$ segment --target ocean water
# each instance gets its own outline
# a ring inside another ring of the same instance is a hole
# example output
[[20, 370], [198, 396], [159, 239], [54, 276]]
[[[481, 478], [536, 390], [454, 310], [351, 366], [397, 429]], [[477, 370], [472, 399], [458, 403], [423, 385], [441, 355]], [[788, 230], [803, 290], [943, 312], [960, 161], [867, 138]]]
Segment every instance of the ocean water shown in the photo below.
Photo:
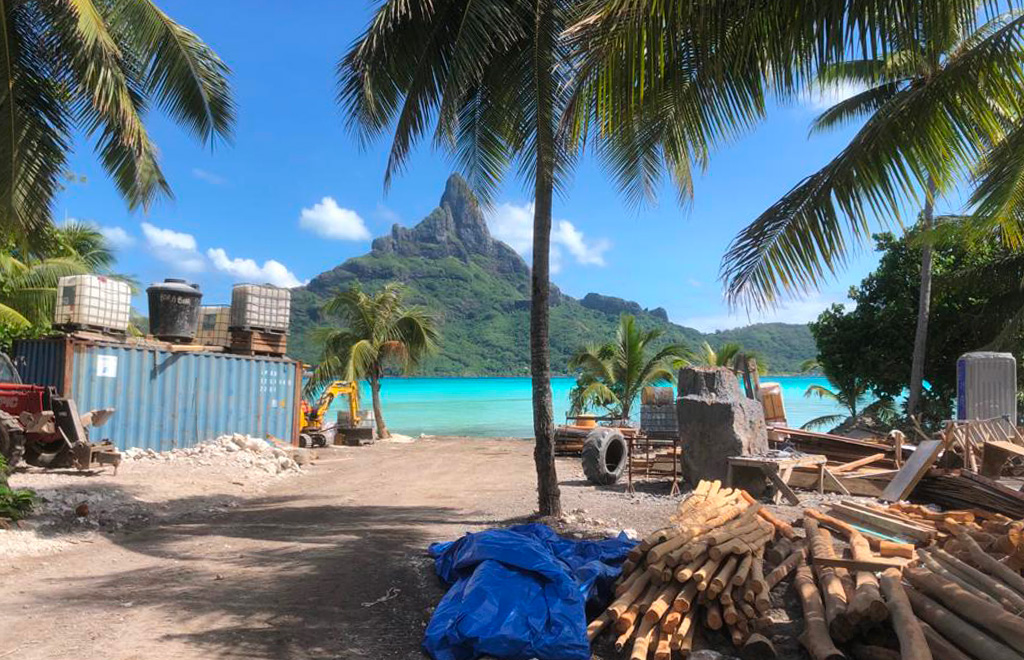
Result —
[[[391, 431], [412, 436], [423, 434], [498, 437], [533, 437], [530, 379], [523, 377], [500, 378], [387, 378], [382, 381], [382, 401], [384, 417]], [[777, 382], [781, 384], [788, 419], [791, 426], [798, 426], [818, 416], [840, 412], [840, 408], [818, 398], [807, 399], [803, 394], [809, 384], [829, 385], [823, 377], [766, 377], [761, 382]], [[555, 423], [563, 423], [569, 406], [569, 391], [575, 381], [571, 378], [553, 378], [552, 383]], [[368, 387], [363, 383], [362, 408], [372, 408]], [[335, 414], [332, 410], [327, 419], [335, 419]]]

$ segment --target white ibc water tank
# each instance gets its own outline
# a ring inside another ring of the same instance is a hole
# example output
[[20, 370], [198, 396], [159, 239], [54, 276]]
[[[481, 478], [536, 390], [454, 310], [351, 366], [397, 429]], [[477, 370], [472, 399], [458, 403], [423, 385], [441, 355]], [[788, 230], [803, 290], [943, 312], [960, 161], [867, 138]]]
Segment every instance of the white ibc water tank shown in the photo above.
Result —
[[125, 282], [98, 275], [76, 275], [61, 277], [58, 282], [57, 299], [54, 316], [54, 326], [72, 329], [91, 329], [121, 333], [125, 333], [130, 322], [131, 291], [130, 286]]
[[240, 284], [233, 286], [230, 319], [230, 329], [253, 330], [287, 333], [290, 319], [290, 290], [269, 285]]
[[973, 352], [962, 355], [957, 362], [957, 419], [964, 420], [992, 419], [1005, 416], [1014, 423], [1017, 418], [1017, 386], [1016, 361], [1012, 354], [995, 352]]
[[199, 328], [196, 335], [196, 343], [208, 346], [216, 346], [229, 347], [231, 342], [229, 329], [230, 321], [230, 307], [225, 305], [205, 306], [201, 307]]

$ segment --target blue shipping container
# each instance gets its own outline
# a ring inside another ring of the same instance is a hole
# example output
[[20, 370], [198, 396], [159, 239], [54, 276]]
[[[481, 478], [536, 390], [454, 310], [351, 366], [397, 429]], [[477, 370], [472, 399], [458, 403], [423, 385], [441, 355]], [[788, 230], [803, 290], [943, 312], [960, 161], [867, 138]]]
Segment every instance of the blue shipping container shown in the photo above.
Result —
[[75, 336], [15, 342], [11, 356], [25, 382], [53, 386], [76, 401], [79, 412], [112, 406], [117, 411], [105, 425], [91, 431], [93, 439], [110, 438], [121, 450], [132, 447], [149, 448], [159, 451], [192, 446], [227, 433], [243, 433], [262, 438], [270, 437], [294, 443], [297, 437], [300, 418], [301, 363], [286, 358], [252, 357], [220, 352], [174, 351], [165, 344], [140, 340], [116, 341], [87, 340]]

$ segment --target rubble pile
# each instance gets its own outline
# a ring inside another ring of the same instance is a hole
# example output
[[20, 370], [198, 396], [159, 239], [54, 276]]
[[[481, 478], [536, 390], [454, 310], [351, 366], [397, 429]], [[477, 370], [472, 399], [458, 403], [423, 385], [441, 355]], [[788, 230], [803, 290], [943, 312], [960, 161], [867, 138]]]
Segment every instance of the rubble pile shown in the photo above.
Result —
[[264, 471], [273, 475], [285, 473], [301, 472], [301, 467], [291, 452], [263, 439], [243, 434], [235, 434], [222, 436], [194, 447], [174, 449], [166, 452], [157, 452], [152, 449], [131, 448], [125, 451], [123, 455], [126, 460], [142, 461], [181, 461], [196, 465], [213, 465], [227, 461], [244, 467]]

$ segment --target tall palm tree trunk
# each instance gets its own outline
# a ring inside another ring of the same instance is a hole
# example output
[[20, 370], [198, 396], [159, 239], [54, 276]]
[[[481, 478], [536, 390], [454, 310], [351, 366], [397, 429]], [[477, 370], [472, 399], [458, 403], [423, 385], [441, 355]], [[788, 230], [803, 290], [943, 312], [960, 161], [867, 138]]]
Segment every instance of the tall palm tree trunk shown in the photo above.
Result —
[[[921, 275], [918, 312], [913, 351], [909, 393], [907, 404], [907, 415], [915, 415], [919, 406], [924, 376], [924, 365], [926, 354], [932, 283], [932, 263], [933, 251], [930, 236], [925, 236], [925, 241], [922, 247], [921, 268]], [[922, 217], [922, 225], [926, 233], [932, 228], [936, 187], [935, 180], [929, 177], [927, 184], [927, 195]]]
[[542, 516], [557, 516], [561, 514], [560, 492], [554, 458], [554, 424], [550, 375], [549, 334], [549, 266], [554, 176], [554, 144], [553, 71], [551, 33], [547, 25], [552, 19], [551, 0], [535, 0], [535, 21], [534, 60], [537, 101], [537, 123], [535, 193], [531, 285], [531, 313], [530, 332], [533, 415], [535, 438], [534, 457], [538, 482], [538, 510]]
[[377, 432], [379, 438], [384, 439], [391, 438], [383, 416], [380, 393], [380, 386], [381, 388], [380, 378], [376, 376], [371, 376], [370, 380], [372, 404]]

